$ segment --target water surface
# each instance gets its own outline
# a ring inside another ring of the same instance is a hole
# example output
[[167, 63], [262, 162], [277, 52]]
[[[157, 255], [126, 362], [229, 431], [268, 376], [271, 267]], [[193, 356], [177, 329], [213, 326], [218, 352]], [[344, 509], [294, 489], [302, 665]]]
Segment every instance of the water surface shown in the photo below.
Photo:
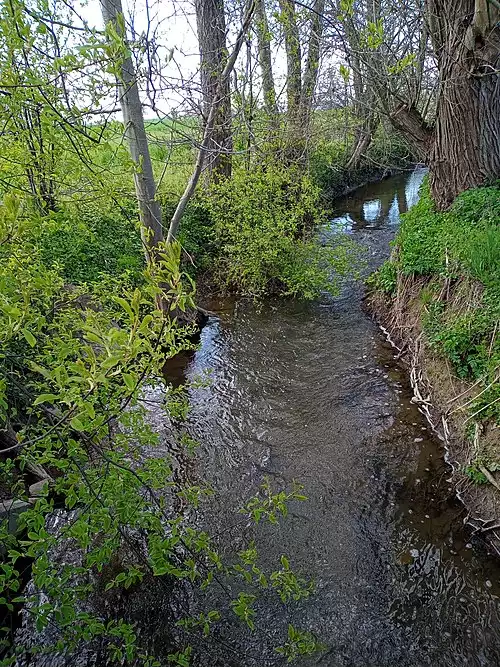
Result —
[[[362, 286], [350, 284], [336, 300], [328, 297], [308, 305], [293, 300], [271, 302], [259, 307], [245, 302], [216, 304], [219, 312], [203, 331], [201, 346], [188, 365], [187, 375], [192, 378], [211, 368], [211, 386], [192, 391], [191, 431], [202, 441], [203, 472], [219, 491], [207, 512], [213, 533], [219, 533], [222, 547], [230, 553], [243, 544], [236, 536], [255, 537], [264, 565], [274, 566], [282, 553], [287, 553], [294, 568], [316, 579], [317, 591], [309, 600], [289, 608], [264, 599], [259, 603], [260, 625], [265, 631], [255, 635], [229, 627], [210, 665], [274, 665], [271, 644], [289, 621], [315, 632], [328, 648], [322, 654], [297, 664], [339, 667], [467, 667], [500, 665], [500, 570], [498, 562], [487, 554], [485, 545], [472, 539], [470, 529], [464, 526], [465, 510], [455, 498], [440, 446], [413, 402], [406, 377], [372, 320], [362, 311]], [[367, 248], [370, 268], [382, 263], [402, 213], [415, 203], [424, 172], [419, 170], [364, 187], [336, 203], [331, 229], [343, 228]], [[276, 529], [230, 528], [242, 518], [233, 511], [267, 476], [277, 489], [299, 479], [310, 500], [292, 505], [291, 515]]]

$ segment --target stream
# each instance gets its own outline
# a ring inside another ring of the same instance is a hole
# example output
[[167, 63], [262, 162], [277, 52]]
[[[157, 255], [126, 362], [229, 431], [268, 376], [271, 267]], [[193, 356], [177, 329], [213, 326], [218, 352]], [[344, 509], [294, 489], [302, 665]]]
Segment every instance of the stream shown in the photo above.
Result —
[[[264, 566], [276, 567], [283, 552], [289, 557], [293, 569], [316, 581], [316, 591], [308, 600], [285, 606], [265, 598], [257, 602], [258, 623], [267, 639], [240, 626], [229, 627], [224, 640], [236, 657], [215, 659], [210, 664], [245, 666], [275, 664], [270, 644], [289, 622], [314, 632], [327, 647], [313, 658], [301, 658], [296, 664], [343, 667], [500, 666], [500, 563], [488, 554], [486, 544], [472, 537], [470, 528], [464, 524], [466, 510], [455, 497], [441, 445], [414, 404], [405, 373], [375, 324], [362, 309], [363, 286], [347, 284], [341, 296], [306, 304], [293, 300], [272, 301], [259, 306], [239, 300], [209, 305], [218, 311], [202, 332], [201, 346], [182, 370], [190, 380], [210, 371], [210, 386], [191, 389], [191, 432], [202, 442], [202, 473], [218, 490], [207, 511], [211, 532], [220, 535], [221, 547], [231, 553], [244, 545], [243, 539], [255, 539]], [[386, 257], [401, 214], [417, 201], [423, 169], [363, 187], [336, 202], [330, 230], [344, 229], [367, 248], [369, 269], [376, 268]], [[288, 517], [276, 527], [232, 527], [242, 520], [234, 510], [257, 489], [267, 475], [276, 491], [298, 480], [309, 500], [292, 504]]]

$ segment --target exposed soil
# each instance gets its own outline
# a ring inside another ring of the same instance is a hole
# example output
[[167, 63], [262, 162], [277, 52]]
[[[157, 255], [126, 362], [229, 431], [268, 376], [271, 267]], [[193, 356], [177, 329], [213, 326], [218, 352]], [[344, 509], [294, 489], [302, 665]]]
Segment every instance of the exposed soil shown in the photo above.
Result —
[[[500, 554], [500, 480], [491, 472], [485, 470], [490, 483], [476, 484], [465, 473], [466, 466], [472, 462], [479, 452], [498, 456], [500, 448], [500, 429], [492, 423], [474, 424], [467, 407], [481, 390], [477, 385], [458, 378], [447, 360], [436, 355], [427, 342], [422, 330], [422, 321], [425, 307], [421, 298], [422, 290], [428, 286], [429, 278], [399, 278], [395, 296], [390, 298], [379, 292], [370, 294], [366, 300], [366, 305], [383, 329], [389, 340], [400, 352], [401, 358], [408, 366], [416, 401], [436, 432], [445, 444], [448, 461], [453, 469], [453, 477], [459, 497], [468, 509], [467, 519], [478, 531], [486, 534], [494, 549]], [[465, 279], [452, 285], [443, 280], [440, 298], [446, 299], [446, 309], [451, 310], [464, 309], [464, 303], [473, 304], [481, 294], [481, 285]]]

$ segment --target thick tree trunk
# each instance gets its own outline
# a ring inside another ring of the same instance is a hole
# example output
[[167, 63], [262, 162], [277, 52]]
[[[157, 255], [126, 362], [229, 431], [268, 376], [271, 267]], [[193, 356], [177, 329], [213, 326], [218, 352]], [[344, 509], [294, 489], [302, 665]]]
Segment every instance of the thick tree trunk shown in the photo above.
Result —
[[195, 5], [201, 65], [201, 83], [203, 98], [204, 127], [206, 127], [209, 114], [217, 98], [217, 114], [214, 120], [213, 128], [210, 133], [210, 140], [207, 149], [208, 154], [207, 165], [211, 177], [216, 179], [230, 177], [231, 173], [232, 135], [231, 130], [231, 94], [229, 77], [225, 78], [222, 91], [220, 90], [219, 82], [227, 60], [226, 35], [226, 26], [223, 0], [195, 0]]
[[438, 208], [446, 208], [459, 193], [467, 189], [490, 183], [500, 177], [500, 30], [499, 26], [500, 12], [496, 7], [485, 0], [429, 0], [428, 5], [440, 77], [440, 90], [437, 106], [435, 130], [429, 158], [431, 189]]
[[500, 177], [500, 14], [496, 3], [485, 0], [428, 0], [427, 7], [429, 31], [438, 65], [440, 81], [434, 128], [428, 128], [414, 108], [401, 104], [391, 116], [393, 123], [404, 132], [429, 166], [431, 189], [437, 208], [445, 210], [462, 191], [493, 182]]
[[265, 0], [256, 0], [255, 9], [255, 26], [257, 34], [258, 44], [258, 55], [262, 78], [262, 83], [264, 103], [264, 107], [268, 118], [270, 135], [274, 134], [278, 128], [279, 122], [272, 65], [271, 46], [271, 38], [267, 18], [265, 4]]
[[429, 157], [433, 142], [433, 129], [425, 123], [420, 113], [415, 107], [404, 104], [400, 104], [391, 115], [390, 119], [394, 127], [403, 133], [413, 148], [414, 153], [424, 162], [428, 163]]
[[[135, 166], [134, 177], [135, 187], [141, 222], [141, 234], [148, 262], [153, 259], [158, 245], [163, 239], [163, 231], [160, 204], [155, 200], [156, 188], [146, 132], [144, 123], [143, 110], [136, 79], [136, 75], [131, 57], [127, 56], [121, 64], [121, 75], [117, 82], [119, 97], [123, 115], [126, 136], [131, 156]], [[104, 24], [111, 24], [116, 32], [126, 41], [122, 4], [120, 0], [100, 0]]]

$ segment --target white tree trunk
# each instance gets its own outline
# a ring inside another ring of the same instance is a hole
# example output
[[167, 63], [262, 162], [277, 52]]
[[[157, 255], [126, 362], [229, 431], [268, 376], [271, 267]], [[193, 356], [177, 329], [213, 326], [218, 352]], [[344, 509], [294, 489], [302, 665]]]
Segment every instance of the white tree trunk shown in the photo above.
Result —
[[[139, 94], [134, 67], [131, 57], [127, 56], [121, 64], [121, 72], [117, 82], [120, 103], [123, 115], [125, 130], [125, 135], [128, 143], [130, 154], [135, 166], [134, 175], [135, 188], [141, 223], [141, 235], [145, 250], [147, 260], [151, 261], [154, 257], [156, 248], [163, 239], [163, 231], [160, 205], [156, 200], [156, 189], [143, 114], [143, 109]], [[110, 24], [119, 35], [126, 41], [123, 12], [121, 0], [100, 0], [103, 19], [106, 25]]]

